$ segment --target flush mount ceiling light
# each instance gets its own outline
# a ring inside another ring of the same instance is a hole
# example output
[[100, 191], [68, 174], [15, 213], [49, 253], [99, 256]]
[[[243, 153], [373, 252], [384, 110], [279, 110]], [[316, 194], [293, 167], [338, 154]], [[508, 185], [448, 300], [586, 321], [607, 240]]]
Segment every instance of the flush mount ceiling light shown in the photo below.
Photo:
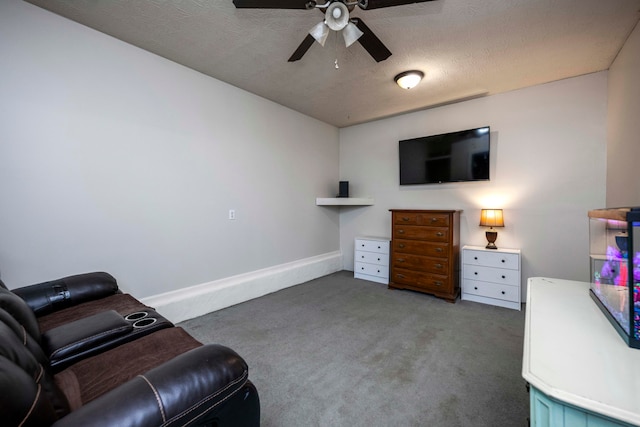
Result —
[[418, 84], [424, 76], [423, 72], [416, 70], [412, 70], [410, 71], [406, 71], [395, 76], [394, 80], [401, 88], [406, 89], [410, 89], [418, 85]]

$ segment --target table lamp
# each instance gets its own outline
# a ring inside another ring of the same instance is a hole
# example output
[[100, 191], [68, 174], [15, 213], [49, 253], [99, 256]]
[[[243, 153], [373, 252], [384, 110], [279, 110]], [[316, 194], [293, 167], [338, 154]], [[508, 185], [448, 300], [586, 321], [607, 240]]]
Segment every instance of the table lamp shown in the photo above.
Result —
[[497, 238], [497, 231], [493, 231], [493, 227], [504, 227], [503, 214], [502, 209], [482, 209], [481, 212], [480, 226], [490, 227], [490, 230], [486, 231], [486, 236], [488, 243], [486, 247], [488, 249], [497, 249], [495, 242]]

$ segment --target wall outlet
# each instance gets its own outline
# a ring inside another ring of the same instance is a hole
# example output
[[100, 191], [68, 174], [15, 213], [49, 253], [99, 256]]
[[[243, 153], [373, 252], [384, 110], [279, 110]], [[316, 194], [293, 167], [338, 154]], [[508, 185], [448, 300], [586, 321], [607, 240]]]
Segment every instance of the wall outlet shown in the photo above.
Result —
[[235, 220], [236, 218], [236, 213], [234, 209], [230, 209], [228, 215], [228, 219], [231, 220]]

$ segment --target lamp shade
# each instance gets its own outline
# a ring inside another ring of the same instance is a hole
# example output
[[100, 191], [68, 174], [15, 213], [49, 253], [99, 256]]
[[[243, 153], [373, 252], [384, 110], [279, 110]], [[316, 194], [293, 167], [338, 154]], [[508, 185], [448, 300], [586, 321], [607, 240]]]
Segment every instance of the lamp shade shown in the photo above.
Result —
[[314, 26], [308, 33], [320, 44], [324, 46], [326, 40], [329, 33], [329, 28], [324, 22], [320, 22], [320, 23]]
[[345, 46], [348, 47], [352, 45], [356, 41], [364, 34], [355, 24], [349, 22], [346, 27], [342, 31], [343, 37], [345, 42]]
[[482, 209], [481, 212], [480, 226], [495, 227], [504, 227], [503, 214], [502, 209]]

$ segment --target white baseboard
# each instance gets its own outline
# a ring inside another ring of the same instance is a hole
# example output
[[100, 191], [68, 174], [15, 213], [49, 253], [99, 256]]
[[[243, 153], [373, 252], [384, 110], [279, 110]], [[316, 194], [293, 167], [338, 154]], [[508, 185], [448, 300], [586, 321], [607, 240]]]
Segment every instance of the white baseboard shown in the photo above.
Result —
[[333, 252], [230, 277], [140, 299], [142, 303], [155, 308], [158, 312], [171, 321], [176, 323], [196, 317], [240, 303], [326, 275], [342, 270], [343, 264], [341, 251]]

